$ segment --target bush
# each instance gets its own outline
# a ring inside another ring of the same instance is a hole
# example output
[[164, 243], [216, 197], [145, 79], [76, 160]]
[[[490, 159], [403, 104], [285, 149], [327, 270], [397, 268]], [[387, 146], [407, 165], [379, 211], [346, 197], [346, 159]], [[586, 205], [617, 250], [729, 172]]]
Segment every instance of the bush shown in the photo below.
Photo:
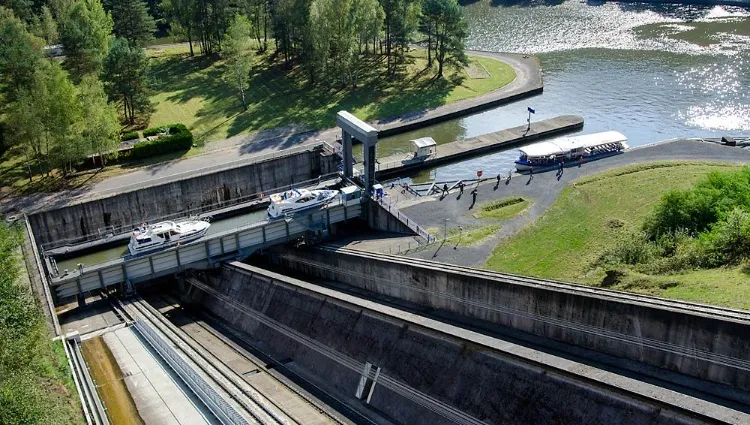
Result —
[[646, 221], [643, 229], [652, 240], [656, 239], [659, 235], [675, 232], [679, 229], [683, 229], [694, 235], [709, 229], [713, 224], [721, 220], [736, 207], [743, 207], [750, 210], [750, 166], [737, 171], [717, 172], [710, 173], [707, 177], [696, 184], [694, 188], [682, 191], [671, 191], [664, 195], [654, 212]]
[[121, 140], [124, 141], [132, 140], [140, 138], [140, 137], [137, 131], [132, 131], [130, 132], [125, 133], [121, 136]]
[[130, 158], [135, 159], [140, 159], [182, 150], [187, 150], [191, 148], [193, 143], [193, 134], [182, 124], [175, 124], [156, 129], [148, 129], [143, 132], [144, 136], [163, 133], [163, 129], [168, 129], [168, 134], [150, 141], [144, 141], [136, 143], [130, 153]]

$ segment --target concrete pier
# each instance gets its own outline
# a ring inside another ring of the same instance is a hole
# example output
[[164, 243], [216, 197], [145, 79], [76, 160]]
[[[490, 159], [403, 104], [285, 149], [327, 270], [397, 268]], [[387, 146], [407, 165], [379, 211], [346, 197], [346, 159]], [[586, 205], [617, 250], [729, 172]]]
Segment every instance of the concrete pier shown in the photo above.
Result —
[[584, 122], [583, 117], [572, 115], [564, 115], [553, 118], [531, 123], [530, 127], [526, 125], [511, 128], [471, 138], [440, 145], [437, 148], [437, 153], [423, 159], [407, 159], [406, 155], [401, 154], [379, 159], [376, 168], [377, 175], [381, 177], [435, 166], [449, 162], [460, 160], [498, 150], [535, 141], [548, 137], [557, 136], [583, 128]]

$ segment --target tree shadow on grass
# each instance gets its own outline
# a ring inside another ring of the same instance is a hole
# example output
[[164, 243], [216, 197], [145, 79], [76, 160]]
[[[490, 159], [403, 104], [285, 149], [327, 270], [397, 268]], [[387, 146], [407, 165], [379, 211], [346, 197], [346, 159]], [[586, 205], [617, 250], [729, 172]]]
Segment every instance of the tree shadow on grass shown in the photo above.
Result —
[[[188, 123], [197, 139], [230, 137], [248, 131], [277, 128], [298, 124], [296, 128], [321, 129], [335, 126], [335, 114], [341, 110], [350, 110], [366, 118], [396, 116], [413, 111], [418, 115], [425, 110], [444, 104], [452, 89], [460, 84], [460, 80], [432, 78], [432, 68], [424, 68], [424, 59], [417, 60], [411, 52], [395, 77], [386, 75], [384, 58], [379, 56], [366, 56], [361, 64], [357, 88], [345, 87], [334, 76], [327, 81], [310, 85], [306, 71], [300, 65], [287, 70], [280, 59], [274, 60], [271, 54], [259, 56], [249, 78], [249, 87], [246, 95], [248, 110], [244, 112], [236, 91], [222, 79], [222, 64], [213, 58], [173, 56], [155, 60], [151, 72], [156, 89], [166, 93], [164, 99], [179, 106], [191, 102], [198, 105], [194, 113], [195, 121]], [[271, 147], [275, 142], [280, 148], [294, 145], [298, 139], [281, 137], [275, 140], [265, 142], [263, 148]]]

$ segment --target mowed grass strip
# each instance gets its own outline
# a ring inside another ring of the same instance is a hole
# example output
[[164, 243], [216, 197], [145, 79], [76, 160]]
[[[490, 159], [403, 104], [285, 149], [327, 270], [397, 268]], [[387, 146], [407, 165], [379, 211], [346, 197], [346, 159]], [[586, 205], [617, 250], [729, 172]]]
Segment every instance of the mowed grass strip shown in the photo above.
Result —
[[513, 218], [519, 215], [527, 209], [531, 204], [530, 200], [520, 197], [510, 197], [482, 204], [478, 207], [479, 212], [474, 215], [477, 218], [496, 219], [505, 220]]
[[[688, 189], [710, 171], [728, 169], [733, 165], [692, 162], [662, 162], [627, 167], [581, 179], [564, 189], [553, 205], [531, 226], [499, 244], [487, 261], [486, 267], [493, 270], [576, 282], [599, 286], [604, 276], [604, 270], [592, 268], [595, 260], [625, 232], [639, 229], [644, 220], [665, 193], [672, 189]], [[750, 269], [741, 267], [691, 271], [681, 274], [655, 276], [629, 273], [620, 285], [611, 288], [741, 308], [750, 308]]]
[[[487, 225], [489, 226], [473, 227], [464, 227], [460, 229], [457, 227], [452, 227], [447, 229], [447, 238], [445, 239], [445, 243], [461, 246], [470, 246], [475, 245], [481, 242], [485, 239], [494, 235], [502, 228], [498, 225]], [[426, 230], [439, 240], [443, 239], [445, 237], [445, 233], [444, 229], [430, 228]]]
[[444, 79], [434, 80], [435, 68], [427, 68], [426, 51], [414, 49], [408, 53], [408, 64], [402, 73], [391, 78], [384, 74], [384, 57], [365, 57], [357, 88], [342, 88], [336, 82], [330, 88], [323, 85], [310, 85], [304, 71], [298, 67], [287, 71], [281, 62], [269, 53], [254, 56], [255, 66], [250, 76], [248, 93], [249, 109], [244, 112], [234, 89], [222, 79], [224, 61], [200, 56], [189, 57], [186, 45], [153, 51], [150, 74], [154, 88], [151, 99], [156, 107], [148, 126], [177, 122], [185, 123], [197, 137], [210, 141], [248, 132], [271, 128], [298, 125], [311, 129], [335, 127], [335, 113], [344, 108], [365, 120], [379, 119], [439, 106], [484, 94], [502, 87], [513, 81], [516, 77], [512, 67], [498, 60], [482, 57], [469, 57], [471, 61], [487, 70], [491, 77], [480, 79], [468, 78], [465, 70], [448, 70]]

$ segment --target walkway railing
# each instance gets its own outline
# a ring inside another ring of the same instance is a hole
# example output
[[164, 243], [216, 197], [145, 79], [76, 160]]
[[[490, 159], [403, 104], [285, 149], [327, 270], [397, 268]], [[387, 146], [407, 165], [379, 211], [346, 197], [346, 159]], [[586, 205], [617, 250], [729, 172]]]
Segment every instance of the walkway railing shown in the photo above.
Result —
[[388, 201], [386, 197], [382, 197], [377, 202], [381, 207], [387, 211], [419, 236], [423, 238], [428, 244], [435, 241], [435, 237], [430, 234], [412, 219], [411, 219], [399, 210], [395, 205]]
[[249, 424], [225, 399], [218, 394], [212, 386], [208, 383], [197, 373], [193, 369], [175, 350], [164, 341], [164, 339], [142, 320], [135, 320], [134, 327], [143, 337], [186, 384], [200, 399], [223, 424]]

